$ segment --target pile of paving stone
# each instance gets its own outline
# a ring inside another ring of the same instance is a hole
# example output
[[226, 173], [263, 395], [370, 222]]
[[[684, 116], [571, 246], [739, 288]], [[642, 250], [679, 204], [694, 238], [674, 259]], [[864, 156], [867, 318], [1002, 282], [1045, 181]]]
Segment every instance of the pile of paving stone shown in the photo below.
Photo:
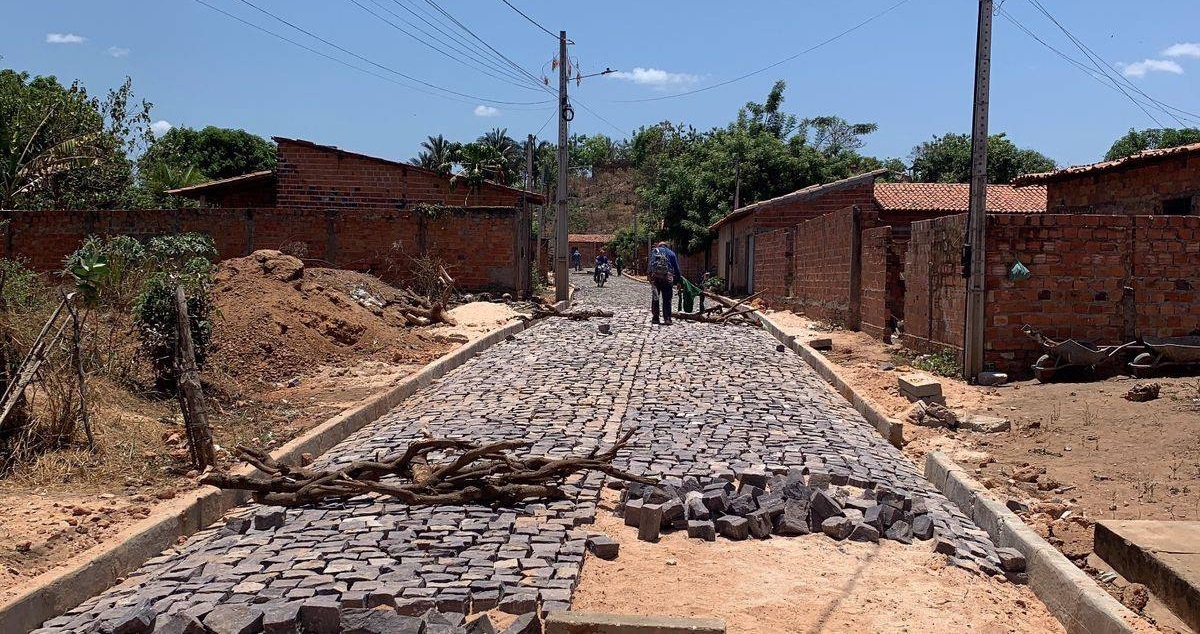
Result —
[[369, 608], [345, 608], [329, 598], [317, 597], [304, 601], [258, 604], [222, 604], [199, 616], [189, 611], [157, 616], [151, 608], [144, 604], [129, 606], [109, 619], [95, 623], [86, 631], [109, 634], [419, 634], [540, 634], [543, 626], [534, 612], [519, 617], [503, 630], [498, 630], [486, 614], [469, 617], [460, 613], [429, 610], [420, 615], [404, 614], [397, 610], [385, 607]]
[[735, 479], [714, 478], [707, 481], [691, 476], [675, 480], [666, 480], [658, 486], [631, 484], [624, 490], [620, 510], [627, 525], [638, 527], [640, 539], [653, 542], [658, 540], [662, 530], [686, 530], [690, 537], [713, 541], [719, 535], [731, 540], [823, 533], [836, 540], [875, 542], [885, 538], [908, 544], [915, 540], [934, 539], [934, 523], [925, 502], [906, 493], [885, 488], [865, 489], [832, 486], [832, 478], [823, 474], [805, 474], [798, 468], [786, 473], [768, 476], [764, 470], [745, 470]]

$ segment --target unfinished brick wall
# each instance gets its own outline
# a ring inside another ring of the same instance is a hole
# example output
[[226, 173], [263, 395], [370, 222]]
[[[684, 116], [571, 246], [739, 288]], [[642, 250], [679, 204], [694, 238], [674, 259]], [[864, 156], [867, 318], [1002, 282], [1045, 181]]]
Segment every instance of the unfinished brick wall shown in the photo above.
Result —
[[347, 209], [400, 211], [419, 203], [437, 203], [454, 206], [507, 207], [520, 205], [525, 194], [517, 190], [488, 183], [471, 193], [464, 183], [451, 192], [449, 177], [419, 167], [337, 150], [307, 142], [279, 139], [277, 153], [277, 205], [284, 208], [328, 210], [333, 209]]
[[893, 248], [891, 226], [885, 226], [862, 231], [861, 264], [861, 294], [860, 298], [861, 314], [860, 330], [880, 339], [890, 332], [895, 319], [903, 318], [894, 314], [897, 295], [902, 305], [902, 293], [899, 288], [901, 271], [899, 259]]
[[769, 306], [786, 306], [792, 298], [792, 287], [794, 279], [794, 252], [796, 240], [796, 228], [785, 228], [758, 234], [755, 239], [754, 264], [755, 262], [754, 280], [755, 292], [762, 292], [763, 301]]
[[793, 253], [795, 258], [792, 290], [793, 304], [812, 318], [835, 324], [857, 327], [857, 317], [860, 311], [860, 296], [853, 273], [862, 255], [856, 251], [857, 239], [861, 238], [861, 231], [875, 227], [878, 217], [876, 212], [847, 208], [818, 217], [797, 226]]
[[1080, 175], [1048, 183], [1048, 212], [1052, 214], [1077, 213], [1094, 214], [1145, 215], [1162, 214], [1164, 200], [1192, 197], [1191, 214], [1200, 214], [1200, 153], [1167, 158], [1150, 164], [1091, 174]]
[[961, 356], [965, 309], [965, 280], [961, 275], [961, 257], [966, 225], [966, 214], [913, 222], [903, 265], [904, 277], [904, 315], [901, 339], [906, 347], [922, 352], [952, 351]]
[[402, 280], [409, 274], [412, 258], [427, 253], [443, 258], [460, 289], [515, 288], [517, 277], [516, 210], [509, 208], [447, 209], [433, 218], [416, 212], [329, 211], [277, 208], [244, 209], [214, 208], [169, 210], [4, 211], [8, 223], [1, 257], [24, 260], [30, 268], [40, 271], [60, 270], [65, 257], [74, 251], [88, 235], [128, 235], [142, 239], [158, 235], [188, 232], [205, 233], [213, 238], [221, 258], [239, 257], [257, 249], [278, 249], [302, 244], [305, 257], [318, 263], [374, 272], [387, 279]]
[[[1200, 222], [1200, 217], [1085, 215], [1051, 215], [1036, 217], [990, 215], [988, 224], [986, 361], [1000, 369], [1024, 377], [1043, 350], [1020, 330], [1027, 323], [1054, 339], [1076, 338], [1103, 345], [1128, 342], [1142, 336], [1183, 336], [1200, 326]], [[1009, 281], [1007, 272], [1018, 258], [1033, 274], [1026, 281]]]

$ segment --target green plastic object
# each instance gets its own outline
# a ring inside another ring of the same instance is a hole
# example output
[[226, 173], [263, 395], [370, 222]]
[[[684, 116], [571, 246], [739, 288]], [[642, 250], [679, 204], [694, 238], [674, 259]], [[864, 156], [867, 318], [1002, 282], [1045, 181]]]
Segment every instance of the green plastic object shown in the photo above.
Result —
[[1008, 276], [1010, 281], [1017, 282], [1026, 280], [1031, 277], [1031, 273], [1029, 269], [1018, 260], [1017, 259], [1011, 268]]

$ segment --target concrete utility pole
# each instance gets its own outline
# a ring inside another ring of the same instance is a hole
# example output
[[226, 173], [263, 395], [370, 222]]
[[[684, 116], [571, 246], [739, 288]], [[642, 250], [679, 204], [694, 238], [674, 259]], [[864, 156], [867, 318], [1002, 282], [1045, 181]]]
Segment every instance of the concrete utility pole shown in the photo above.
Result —
[[559, 52], [559, 123], [557, 156], [558, 168], [558, 175], [556, 201], [556, 240], [554, 274], [557, 301], [565, 301], [569, 298], [568, 244], [568, 123], [574, 117], [568, 101], [567, 90], [569, 74], [567, 55], [567, 40], [565, 31], [560, 31]]
[[979, 7], [972, 140], [972, 166], [967, 233], [963, 256], [964, 274], [967, 279], [967, 289], [963, 351], [963, 379], [973, 383], [984, 368], [984, 342], [986, 290], [985, 286], [986, 242], [986, 219], [988, 127], [993, 0], [980, 0]]

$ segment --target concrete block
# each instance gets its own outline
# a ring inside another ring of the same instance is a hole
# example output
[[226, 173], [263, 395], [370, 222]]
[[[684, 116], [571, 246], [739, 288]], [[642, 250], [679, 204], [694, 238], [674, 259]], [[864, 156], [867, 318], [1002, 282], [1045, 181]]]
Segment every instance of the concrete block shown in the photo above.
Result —
[[922, 373], [910, 373], [897, 376], [898, 387], [901, 393], [911, 401], [922, 400], [939, 400], [942, 396], [941, 383], [929, 375]]
[[998, 372], [980, 372], [976, 378], [976, 383], [981, 386], [995, 386], [1005, 384], [1008, 380], [1008, 376], [1006, 373]]
[[831, 338], [824, 337], [822, 338], [812, 338], [805, 342], [810, 347], [816, 350], [825, 351], [832, 350], [833, 346]]
[[548, 615], [545, 621], [545, 634], [724, 634], [726, 630], [724, 621], [719, 619], [703, 618], [686, 618], [611, 614], [576, 612], [555, 612]]

